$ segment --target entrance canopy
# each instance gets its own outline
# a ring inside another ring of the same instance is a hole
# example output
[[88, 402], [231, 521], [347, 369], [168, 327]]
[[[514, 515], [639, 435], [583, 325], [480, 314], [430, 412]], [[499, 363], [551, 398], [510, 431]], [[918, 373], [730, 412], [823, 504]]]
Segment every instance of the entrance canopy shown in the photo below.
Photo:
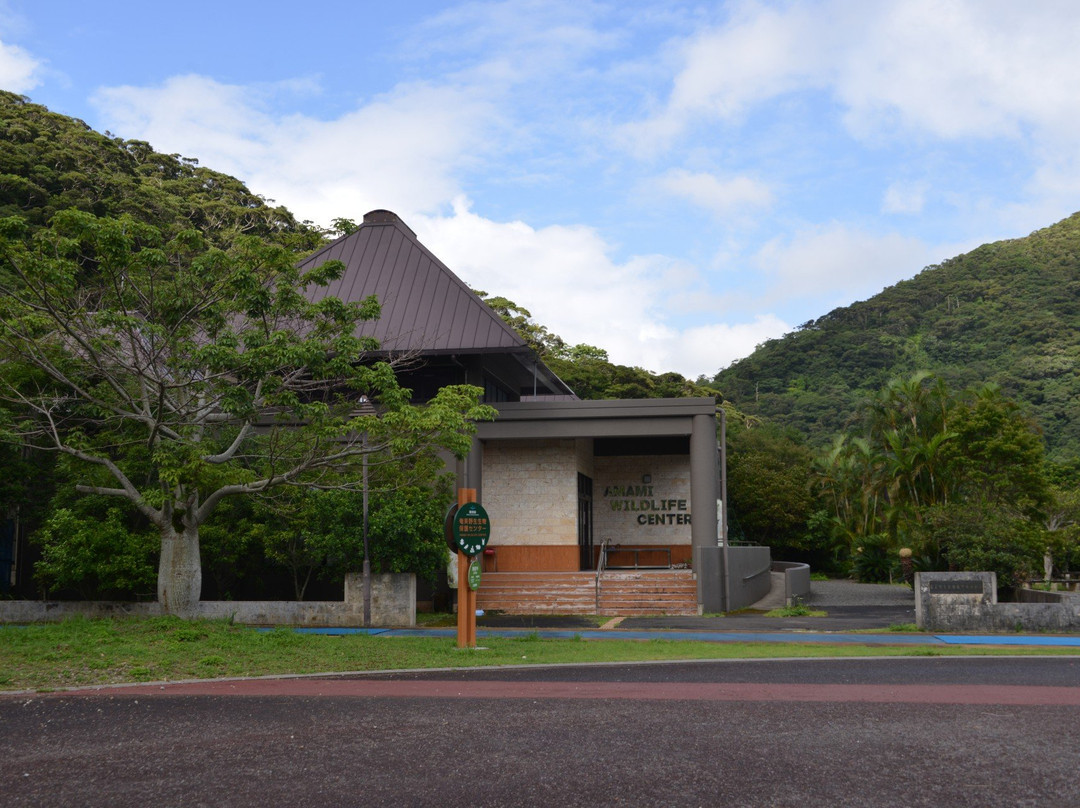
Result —
[[458, 470], [458, 486], [475, 489], [493, 519], [492, 545], [499, 554], [499, 569], [526, 571], [589, 569], [593, 528], [597, 529], [597, 544], [606, 539], [619, 544], [669, 548], [673, 559], [697, 557], [699, 548], [717, 546], [717, 504], [720, 484], [716, 405], [713, 398], [584, 401], [578, 400], [523, 401], [499, 404], [496, 421], [479, 424], [472, 452]]

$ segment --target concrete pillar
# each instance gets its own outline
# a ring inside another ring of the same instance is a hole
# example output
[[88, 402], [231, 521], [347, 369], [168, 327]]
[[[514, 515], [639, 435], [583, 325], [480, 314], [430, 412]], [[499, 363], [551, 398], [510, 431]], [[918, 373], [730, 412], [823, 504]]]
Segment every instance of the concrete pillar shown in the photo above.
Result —
[[721, 591], [719, 563], [704, 563], [702, 548], [714, 548], [707, 553], [715, 554], [718, 527], [716, 501], [718, 495], [719, 475], [717, 452], [716, 420], [714, 415], [701, 414], [693, 416], [690, 446], [690, 489], [692, 516], [691, 535], [697, 580], [699, 606], [712, 608], [716, 598], [715, 593]]
[[691, 537], [693, 546], [717, 546], [717, 525], [716, 502], [719, 484], [716, 439], [716, 416], [694, 415], [693, 419], [690, 446], [690, 461], [691, 465], [690, 486], [692, 516]]

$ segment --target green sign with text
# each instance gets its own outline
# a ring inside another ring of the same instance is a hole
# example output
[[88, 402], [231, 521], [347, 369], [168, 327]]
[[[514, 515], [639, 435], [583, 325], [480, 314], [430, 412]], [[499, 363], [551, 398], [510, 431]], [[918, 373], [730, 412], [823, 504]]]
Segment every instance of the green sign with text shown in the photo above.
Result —
[[469, 502], [459, 507], [453, 517], [453, 536], [458, 550], [468, 556], [472, 556], [482, 552], [490, 537], [490, 520], [484, 508], [479, 503]]
[[468, 569], [468, 585], [470, 589], [474, 591], [479, 588], [481, 581], [481, 564], [475, 557], [471, 562]]

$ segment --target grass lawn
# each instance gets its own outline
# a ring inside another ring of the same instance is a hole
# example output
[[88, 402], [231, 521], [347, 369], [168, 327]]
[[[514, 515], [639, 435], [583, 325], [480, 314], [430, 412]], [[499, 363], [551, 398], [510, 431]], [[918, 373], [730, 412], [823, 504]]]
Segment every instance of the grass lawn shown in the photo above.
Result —
[[42, 690], [96, 684], [327, 672], [504, 665], [696, 659], [845, 656], [996, 654], [1079, 654], [1078, 648], [939, 646], [866, 646], [784, 643], [715, 643], [673, 640], [622, 640], [542, 639], [534, 634], [513, 638], [481, 638], [485, 650], [457, 650], [454, 638], [397, 638], [361, 635], [333, 636], [300, 634], [287, 629], [264, 632], [222, 621], [184, 621], [174, 618], [130, 619], [74, 619], [59, 623], [0, 627], [0, 690]]

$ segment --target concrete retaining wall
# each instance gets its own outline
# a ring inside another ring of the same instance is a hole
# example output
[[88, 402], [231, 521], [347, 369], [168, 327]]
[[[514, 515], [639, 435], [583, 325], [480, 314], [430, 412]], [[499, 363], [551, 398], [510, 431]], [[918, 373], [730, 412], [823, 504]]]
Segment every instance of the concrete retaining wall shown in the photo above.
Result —
[[782, 573], [785, 603], [789, 606], [799, 603], [806, 603], [810, 600], [811, 589], [810, 568], [808, 564], [797, 562], [790, 562], [774, 561], [771, 565], [772, 573]]
[[[198, 617], [209, 619], [229, 619], [244, 625], [363, 627], [364, 622], [363, 581], [361, 574], [346, 575], [344, 601], [206, 601], [200, 603]], [[0, 601], [0, 623], [25, 623], [59, 621], [70, 617], [161, 616], [161, 609], [158, 603], [90, 602], [68, 601]], [[416, 580], [413, 574], [372, 574], [371, 627], [412, 626], [416, 621]]]
[[1017, 591], [1016, 595], [1018, 603], [1070, 603], [1074, 601], [1080, 601], [1080, 592], [1064, 591], [1055, 591], [1037, 590], [1024, 588]]
[[739, 547], [731, 546], [727, 548], [730, 567], [728, 571], [728, 580], [730, 595], [730, 610], [734, 611], [750, 606], [763, 598], [770, 592], [772, 584], [770, 572], [772, 568], [770, 548], [757, 546]]
[[[772, 585], [771, 576], [771, 550], [767, 547], [730, 547], [726, 548], [730, 567], [727, 572], [727, 583], [730, 599], [729, 610], [734, 611], [748, 607], [769, 593]], [[693, 568], [699, 580], [699, 605], [704, 613], [721, 612], [725, 610], [723, 569], [725, 547], [711, 546], [693, 547]]]
[[159, 603], [106, 602], [102, 601], [0, 601], [0, 623], [20, 623], [57, 622], [73, 617], [99, 618], [132, 616], [149, 617], [162, 615]]
[[[920, 629], [939, 632], [1049, 631], [1056, 632], [1080, 631], [1080, 597], [1065, 597], [1055, 602], [1034, 602], [998, 603], [996, 597], [996, 574], [992, 572], [916, 572], [915, 577], [916, 607], [916, 622]], [[977, 582], [979, 591], [955, 591], [962, 589], [975, 589]], [[1066, 594], [1047, 592], [1038, 595]]]

